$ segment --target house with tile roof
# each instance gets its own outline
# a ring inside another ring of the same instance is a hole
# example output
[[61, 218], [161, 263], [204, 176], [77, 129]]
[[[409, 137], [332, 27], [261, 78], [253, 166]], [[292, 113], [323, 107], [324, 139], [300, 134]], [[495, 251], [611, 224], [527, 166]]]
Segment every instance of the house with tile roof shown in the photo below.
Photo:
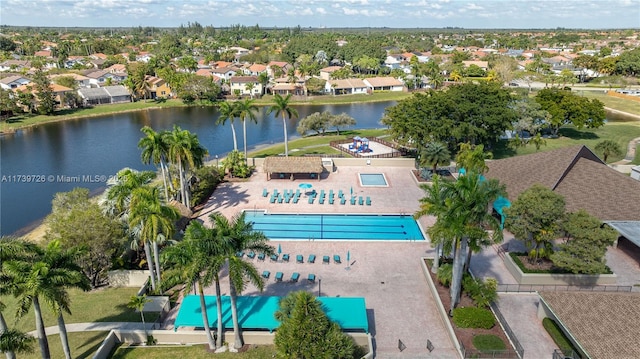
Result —
[[167, 82], [163, 79], [159, 77], [146, 75], [148, 76], [145, 77], [146, 89], [149, 98], [153, 99], [160, 98], [169, 98], [173, 97], [173, 93], [171, 88]]
[[329, 66], [324, 68], [320, 69], [320, 78], [326, 81], [330, 80], [333, 72], [340, 70], [344, 67], [340, 66]]
[[267, 66], [262, 64], [252, 64], [243, 69], [244, 73], [245, 74], [251, 76], [258, 76], [263, 73], [267, 73]]
[[[50, 88], [52, 90], [53, 96], [56, 102], [56, 105], [60, 106], [64, 101], [64, 97], [66, 93], [70, 92], [74, 92], [74, 89], [69, 88], [55, 83], [51, 83]], [[31, 93], [35, 95], [39, 92], [33, 87], [33, 83], [30, 84], [22, 85], [14, 90], [16, 92], [23, 92]], [[34, 100], [37, 104], [37, 97], [34, 97]]]
[[0, 70], [1, 72], [10, 71], [14, 71], [18, 72], [24, 69], [28, 69], [32, 66], [31, 65], [30, 61], [26, 60], [17, 60], [13, 59], [15, 60], [6, 60], [2, 62], [0, 62]]
[[263, 87], [256, 76], [232, 76], [229, 80], [230, 91], [232, 95], [247, 96], [254, 97], [259, 96], [263, 94]]
[[378, 77], [366, 78], [362, 80], [369, 88], [369, 92], [390, 91], [404, 91], [405, 89], [403, 82], [395, 78], [388, 76], [390, 77]]
[[354, 94], [368, 94], [368, 87], [363, 80], [356, 78], [349, 78], [347, 79], [338, 79], [330, 80], [325, 83], [325, 92], [335, 95]]

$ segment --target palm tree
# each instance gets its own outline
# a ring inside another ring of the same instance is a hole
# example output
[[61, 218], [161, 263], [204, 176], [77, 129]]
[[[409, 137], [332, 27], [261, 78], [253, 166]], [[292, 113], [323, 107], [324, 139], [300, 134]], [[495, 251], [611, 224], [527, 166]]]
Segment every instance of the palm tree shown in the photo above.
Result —
[[15, 329], [0, 329], [0, 351], [6, 354], [7, 359], [15, 359], [15, 353], [31, 353], [33, 350], [33, 346], [34, 338], [27, 334], [21, 332]]
[[165, 141], [166, 135], [165, 136], [166, 131], [161, 132], [157, 132], [145, 125], [141, 130], [145, 135], [145, 137], [141, 138], [138, 143], [138, 147], [143, 150], [141, 156], [143, 164], [148, 164], [152, 163], [156, 165], [160, 165], [163, 181], [165, 200], [169, 201], [168, 183], [167, 178], [169, 170], [167, 166], [168, 146]]
[[[453, 237], [455, 245], [455, 251], [451, 289], [451, 306], [449, 310], [453, 310], [460, 300], [461, 286], [464, 267], [470, 258], [470, 250], [477, 251], [483, 246], [493, 243], [498, 243], [503, 239], [499, 221], [490, 214], [489, 209], [490, 203], [505, 193], [504, 186], [499, 184], [497, 180], [485, 180], [476, 172], [467, 172], [466, 176], [461, 176], [457, 181], [444, 183], [444, 189], [445, 207], [441, 212], [438, 218], [447, 229], [446, 234]], [[484, 227], [488, 227], [493, 230], [490, 237]]]
[[136, 310], [140, 312], [144, 330], [146, 338], [148, 336], [147, 331], [144, 314], [143, 310], [146, 304], [152, 301], [151, 299], [148, 299], [146, 295], [132, 295], [126, 307]]
[[190, 209], [190, 188], [187, 182], [186, 173], [192, 168], [200, 168], [208, 151], [200, 144], [196, 135], [192, 134], [187, 130], [182, 130], [179, 126], [174, 125], [173, 130], [166, 133], [165, 140], [169, 147], [169, 159], [178, 166], [180, 180], [181, 194], [181, 202]]
[[432, 215], [437, 217], [436, 223], [428, 229], [430, 237], [432, 243], [436, 244], [436, 251], [432, 268], [432, 273], [437, 273], [438, 270], [441, 253], [450, 252], [452, 245], [452, 237], [445, 232], [447, 228], [443, 223], [442, 217], [446, 208], [446, 204], [444, 194], [444, 188], [439, 175], [433, 175], [431, 185], [424, 184], [419, 187], [425, 191], [425, 197], [420, 199], [420, 209], [414, 213], [413, 217], [416, 219], [426, 215]]
[[253, 100], [253, 89], [255, 88], [256, 84], [252, 82], [250, 82], [245, 84], [245, 90], [249, 92], [251, 100], [252, 98]]
[[155, 173], [148, 171], [141, 172], [130, 168], [124, 168], [118, 172], [115, 178], [107, 182], [108, 187], [103, 196], [101, 203], [104, 211], [113, 216], [118, 217], [127, 222], [131, 194], [135, 188], [148, 184], [151, 180], [155, 178]]
[[237, 112], [237, 108], [234, 102], [224, 101], [219, 104], [218, 107], [220, 114], [216, 122], [216, 124], [224, 125], [228, 120], [230, 122], [232, 133], [234, 146], [234, 150], [238, 150], [236, 131], [235, 132], [234, 121], [237, 116], [238, 116]]
[[[29, 258], [35, 251], [31, 248], [35, 245], [12, 236], [4, 236], [0, 238], [0, 296], [11, 294], [15, 288], [12, 283], [10, 278], [3, 271], [3, 262], [14, 260], [24, 260]], [[27, 344], [20, 332], [9, 328], [4, 317], [3, 312], [6, 308], [5, 304], [0, 301], [0, 351], [5, 353], [7, 359], [15, 359], [15, 352], [19, 352], [25, 348], [22, 346]], [[30, 342], [34, 341], [32, 336]]]
[[605, 164], [610, 156], [619, 156], [623, 154], [622, 150], [617, 142], [610, 140], [605, 140], [600, 142], [595, 146], [595, 150], [602, 154]]
[[236, 103], [236, 108], [239, 119], [242, 121], [243, 127], [243, 135], [244, 155], [245, 161], [247, 157], [247, 141], [246, 124], [246, 120], [248, 119], [257, 124], [256, 112], [258, 111], [258, 107], [254, 104], [254, 100], [248, 99], [243, 100]]
[[90, 285], [82, 270], [75, 262], [81, 252], [77, 250], [62, 250], [58, 241], [52, 241], [44, 250], [34, 246], [35, 254], [34, 260], [14, 260], [6, 261], [3, 265], [3, 271], [14, 287], [13, 293], [18, 299], [18, 308], [16, 316], [20, 318], [25, 315], [32, 306], [35, 314], [37, 335], [42, 358], [51, 358], [41, 310], [40, 299], [44, 299], [58, 315], [58, 322], [65, 358], [71, 358], [63, 315], [63, 311], [70, 314], [70, 300], [66, 288], [77, 287], [88, 290]]
[[457, 70], [453, 70], [450, 74], [450, 79], [455, 82], [459, 82], [462, 78], [462, 75]]
[[275, 104], [270, 107], [267, 112], [269, 115], [271, 112], [275, 112], [281, 115], [282, 117], [284, 132], [285, 157], [288, 157], [288, 145], [287, 128], [286, 117], [290, 118], [297, 117], [298, 113], [295, 108], [291, 107], [289, 103], [292, 95], [290, 94], [283, 98], [281, 95], [276, 93], [274, 96], [274, 100]]
[[226, 250], [224, 254], [228, 265], [231, 307], [235, 338], [234, 343], [234, 349], [242, 348], [243, 344], [241, 329], [238, 322], [237, 303], [237, 295], [245, 289], [247, 282], [250, 282], [262, 291], [264, 287], [263, 279], [254, 265], [237, 256], [236, 253], [248, 250], [263, 253], [270, 255], [275, 252], [273, 247], [267, 244], [268, 240], [264, 233], [258, 231], [254, 231], [252, 223], [245, 221], [245, 213], [243, 212], [229, 220], [219, 213], [215, 213], [212, 217], [217, 238]]
[[[219, 278], [219, 274], [225, 262], [224, 254], [226, 250], [216, 238], [216, 231], [206, 227], [200, 222], [194, 221], [189, 224], [185, 232], [184, 240], [164, 251], [163, 256], [165, 264], [173, 267], [165, 273], [165, 283], [177, 282], [186, 283], [187, 287], [186, 291], [190, 291], [197, 284], [199, 295], [204, 327], [210, 350], [222, 346], [223, 334], [221, 292]], [[209, 323], [204, 294], [204, 288], [213, 282], [215, 282], [217, 310], [217, 343], [215, 343], [208, 324]]]
[[448, 149], [445, 144], [438, 142], [431, 142], [426, 145], [421, 154], [421, 158], [420, 163], [421, 166], [432, 165], [432, 174], [435, 175], [436, 173], [438, 164], [444, 162], [449, 161], [451, 157]]
[[[139, 238], [143, 244], [149, 271], [153, 291], [156, 291], [156, 278], [159, 286], [160, 285], [161, 271], [159, 264], [159, 259], [158, 236], [163, 235], [168, 238], [173, 237], [174, 227], [174, 223], [179, 217], [178, 212], [175, 208], [162, 204], [159, 197], [157, 188], [147, 186], [143, 186], [136, 189], [132, 192], [130, 206], [129, 227], [140, 227]], [[150, 249], [151, 242], [154, 248], [152, 257]], [[156, 277], [154, 279], [154, 263], [156, 264], [155, 273]]]

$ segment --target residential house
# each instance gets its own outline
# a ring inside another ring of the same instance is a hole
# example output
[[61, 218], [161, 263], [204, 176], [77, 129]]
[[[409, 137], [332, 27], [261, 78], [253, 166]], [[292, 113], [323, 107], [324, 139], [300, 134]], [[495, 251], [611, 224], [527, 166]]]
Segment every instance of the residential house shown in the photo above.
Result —
[[363, 80], [356, 78], [349, 78], [347, 79], [336, 79], [327, 81], [325, 85], [325, 92], [330, 93], [335, 95], [342, 94], [368, 94], [368, 87]]
[[330, 66], [320, 69], [320, 78], [326, 81], [330, 80], [331, 78], [331, 74], [336, 71], [340, 70], [343, 68], [340, 66]]
[[16, 89], [21, 86], [24, 85], [31, 83], [31, 80], [22, 76], [18, 75], [13, 75], [0, 79], [0, 87], [3, 89], [8, 90], [12, 90]]
[[154, 57], [154, 55], [149, 53], [143, 52], [142, 52], [137, 55], [136, 56], [136, 62], [140, 62], [147, 63]]
[[78, 94], [83, 100], [84, 105], [93, 105], [128, 102], [131, 102], [131, 96], [128, 90], [123, 85], [119, 85], [115, 86], [108, 86], [97, 88], [87, 88], [78, 90]]
[[7, 71], [12, 71], [19, 72], [26, 69], [27, 70], [31, 68], [31, 64], [30, 61], [26, 60], [20, 60], [14, 59], [12, 60], [7, 60], [0, 63], [0, 71], [4, 72]]
[[267, 73], [267, 66], [262, 64], [252, 64], [250, 65], [244, 69], [244, 73], [247, 75], [252, 76], [258, 76], [263, 73]]
[[271, 94], [279, 94], [285, 96], [290, 94], [294, 96], [304, 96], [306, 92], [306, 88], [305, 88], [304, 84], [296, 83], [294, 84], [285, 82], [281, 82], [275, 84], [270, 87]]
[[117, 74], [122, 73], [127, 73], [126, 65], [122, 64], [114, 64], [104, 69], [104, 71], [111, 73]]
[[50, 50], [39, 50], [41, 51], [36, 51], [34, 54], [34, 56], [39, 57], [51, 58], [52, 51]]
[[393, 70], [394, 69], [399, 69], [401, 66], [403, 60], [402, 59], [401, 55], [388, 55], [385, 60], [383, 65]]
[[283, 75], [286, 75], [288, 71], [292, 66], [286, 62], [278, 61], [272, 61], [267, 64], [267, 74], [272, 78], [279, 77]]
[[471, 65], [475, 65], [481, 68], [482, 70], [487, 71], [488, 69], [488, 61], [462, 61], [463, 65], [465, 68], [469, 68]]
[[120, 83], [128, 78], [126, 73], [112, 73], [102, 70], [97, 71], [93, 71], [85, 74], [89, 79], [91, 86], [101, 87], [109, 84], [111, 85]]
[[73, 73], [65, 73], [61, 74], [57, 74], [51, 75], [49, 76], [52, 81], [55, 81], [56, 78], [61, 77], [71, 77], [75, 80], [78, 87], [79, 88], [86, 88], [91, 87], [90, 79], [87, 77], [79, 74]]
[[158, 77], [152, 76], [145, 76], [146, 89], [150, 99], [155, 99], [159, 97], [162, 98], [168, 98], [173, 97], [172, 90], [169, 85], [164, 79]]
[[95, 53], [88, 56], [93, 59], [100, 59], [105, 60], [109, 57], [106, 54], [102, 53]]
[[85, 63], [88, 61], [82, 56], [69, 56], [64, 62], [64, 67], [67, 68], [73, 68], [77, 64], [81, 66], [85, 66]]
[[[53, 83], [50, 86], [53, 93], [54, 98], [58, 106], [64, 102], [64, 95], [68, 92], [73, 92], [74, 90], [70, 88], [60, 85]], [[15, 89], [16, 92], [29, 92], [35, 95], [39, 92], [33, 88], [32, 84], [28, 84], [26, 85], [22, 85]], [[33, 97], [37, 99], [37, 96], [36, 97]]]
[[[252, 97], [259, 96], [263, 94], [263, 86], [258, 82], [258, 78], [255, 76], [232, 76], [229, 81], [230, 91], [234, 95], [238, 94], [241, 96], [245, 96], [247, 95]], [[250, 84], [253, 84], [253, 88], [249, 89]]]
[[[235, 68], [229, 67], [224, 67], [222, 68], [218, 68], [208, 69], [206, 70], [210, 75], [226, 81], [228, 82], [231, 78], [231, 77], [235, 76], [237, 71]], [[202, 70], [197, 70], [200, 71]]]
[[378, 91], [403, 91], [405, 88], [403, 82], [395, 78], [391, 77], [374, 77], [362, 79], [369, 89], [370, 93]]
[[233, 63], [219, 60], [213, 63], [213, 64], [211, 67], [215, 69], [218, 68], [225, 68], [230, 67], [234, 64]]

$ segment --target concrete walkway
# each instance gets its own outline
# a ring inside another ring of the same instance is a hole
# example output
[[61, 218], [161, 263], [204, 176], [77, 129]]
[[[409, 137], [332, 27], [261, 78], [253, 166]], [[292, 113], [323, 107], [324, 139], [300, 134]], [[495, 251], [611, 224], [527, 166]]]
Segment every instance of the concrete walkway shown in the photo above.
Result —
[[[67, 332], [103, 331], [109, 331], [114, 329], [129, 330], [144, 330], [143, 324], [140, 322], [96, 322], [90, 323], [67, 323], [66, 328]], [[51, 326], [44, 329], [47, 335], [59, 334], [59, 326]], [[146, 323], [146, 329], [149, 330], [154, 329], [154, 323]], [[32, 331], [27, 334], [34, 336], [37, 336], [37, 331]]]

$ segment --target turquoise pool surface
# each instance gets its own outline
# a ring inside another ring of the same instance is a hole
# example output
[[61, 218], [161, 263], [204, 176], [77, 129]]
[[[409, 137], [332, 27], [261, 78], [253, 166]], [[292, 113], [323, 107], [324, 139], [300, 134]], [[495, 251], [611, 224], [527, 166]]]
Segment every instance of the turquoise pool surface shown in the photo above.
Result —
[[362, 186], [387, 186], [388, 184], [386, 180], [384, 175], [380, 173], [376, 174], [365, 174], [363, 173], [359, 175]]
[[279, 240], [293, 239], [302, 240], [421, 240], [425, 239], [417, 223], [410, 215], [387, 215], [315, 214], [269, 214], [262, 211], [246, 211], [245, 220], [253, 223], [254, 230], [261, 231], [270, 239]]

